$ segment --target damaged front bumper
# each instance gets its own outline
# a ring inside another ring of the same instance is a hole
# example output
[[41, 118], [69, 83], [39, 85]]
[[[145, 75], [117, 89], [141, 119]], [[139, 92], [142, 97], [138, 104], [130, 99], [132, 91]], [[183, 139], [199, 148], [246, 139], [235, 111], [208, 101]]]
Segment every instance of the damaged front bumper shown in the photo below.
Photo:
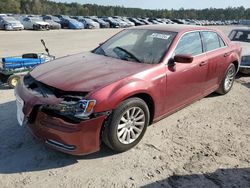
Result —
[[108, 115], [108, 113], [104, 113], [94, 114], [88, 119], [83, 120], [71, 119], [58, 114], [54, 114], [48, 111], [44, 110], [43, 105], [53, 105], [59, 103], [61, 99], [53, 95], [44, 96], [40, 93], [38, 94], [29, 88], [25, 86], [23, 79], [21, 79], [16, 88], [15, 92], [18, 97], [23, 100], [23, 107], [22, 111], [24, 115], [24, 121], [26, 122], [27, 126], [33, 135], [38, 138], [48, 146], [60, 151], [71, 154], [76, 155], [80, 155], [92, 153], [98, 151], [100, 146], [100, 139], [101, 129], [104, 122]]

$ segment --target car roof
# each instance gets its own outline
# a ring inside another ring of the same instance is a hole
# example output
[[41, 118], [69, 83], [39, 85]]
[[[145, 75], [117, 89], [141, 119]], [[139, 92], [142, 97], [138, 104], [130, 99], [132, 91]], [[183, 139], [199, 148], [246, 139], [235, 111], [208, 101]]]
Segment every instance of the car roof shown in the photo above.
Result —
[[236, 28], [232, 30], [234, 31], [250, 31], [250, 27], [244, 27], [240, 28]]
[[138, 29], [155, 30], [164, 31], [175, 32], [180, 33], [178, 32], [183, 32], [199, 30], [207, 30], [218, 31], [215, 29], [207, 28], [203, 26], [185, 25], [169, 24], [170, 25], [164, 24], [162, 25], [151, 25], [139, 26], [131, 28], [132, 29]]

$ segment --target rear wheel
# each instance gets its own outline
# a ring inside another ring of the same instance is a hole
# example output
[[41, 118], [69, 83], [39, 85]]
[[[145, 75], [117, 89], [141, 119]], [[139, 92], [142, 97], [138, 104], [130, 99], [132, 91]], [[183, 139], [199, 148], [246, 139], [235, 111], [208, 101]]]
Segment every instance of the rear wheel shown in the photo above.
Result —
[[16, 75], [12, 75], [8, 78], [7, 82], [10, 88], [15, 88], [15, 87], [20, 79], [20, 77]]
[[230, 64], [227, 70], [223, 80], [222, 81], [217, 91], [216, 92], [223, 95], [229, 92], [231, 89], [233, 85], [235, 78], [236, 73], [236, 69], [234, 64]]
[[142, 99], [138, 98], [131, 98], [122, 102], [118, 107], [113, 113], [110, 118], [104, 130], [103, 139], [104, 143], [112, 149], [116, 151], [121, 152], [128, 150], [135, 146], [143, 137], [149, 123], [150, 115], [148, 107], [146, 103]]

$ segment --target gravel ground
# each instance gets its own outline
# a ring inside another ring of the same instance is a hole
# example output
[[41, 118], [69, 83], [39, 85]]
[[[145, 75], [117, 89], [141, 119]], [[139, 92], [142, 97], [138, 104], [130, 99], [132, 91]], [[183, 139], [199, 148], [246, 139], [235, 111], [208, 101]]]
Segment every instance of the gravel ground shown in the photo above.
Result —
[[[104, 187], [175, 187], [250, 187], [250, 77], [239, 75], [231, 92], [224, 96], [212, 94], [197, 102], [150, 126], [141, 142], [135, 148], [120, 154], [115, 153], [104, 146], [99, 152], [86, 156], [79, 157], [66, 155], [47, 148], [32, 137], [25, 127], [19, 127], [16, 118], [16, 109], [13, 91], [1, 85], [0, 91], [0, 187]], [[120, 30], [113, 29], [72, 31], [66, 30], [43, 32], [36, 31], [8, 32], [0, 31], [0, 56], [6, 56], [19, 54], [31, 51], [38, 52], [43, 50], [39, 42], [41, 38], [45, 39], [52, 53], [59, 57], [65, 55], [93, 49], [98, 44]], [[232, 27], [220, 27], [227, 34]]]

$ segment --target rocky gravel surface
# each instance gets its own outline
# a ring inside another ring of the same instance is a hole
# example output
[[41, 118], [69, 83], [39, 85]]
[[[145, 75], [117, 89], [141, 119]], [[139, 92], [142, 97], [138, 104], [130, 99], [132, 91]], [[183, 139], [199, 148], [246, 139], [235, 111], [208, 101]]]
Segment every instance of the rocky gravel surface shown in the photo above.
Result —
[[[245, 188], [250, 187], [250, 76], [239, 75], [231, 92], [224, 96], [212, 94], [197, 102], [150, 126], [141, 142], [134, 148], [124, 153], [116, 154], [103, 145], [100, 152], [85, 156], [72, 156], [60, 153], [47, 148], [32, 137], [25, 127], [18, 126], [16, 115], [15, 97], [13, 91], [2, 85], [0, 91], [0, 187], [28, 187], [110, 187], [191, 187], [240, 187]], [[52, 47], [58, 57], [63, 55], [67, 52], [74, 53], [84, 50], [89, 50], [93, 48], [99, 43], [119, 30], [109, 30], [79, 31], [70, 31], [66, 30], [46, 32], [34, 32], [30, 31], [16, 32], [0, 32], [0, 55], [9, 55], [22, 53], [24, 48], [35, 51], [40, 38], [44, 38], [47, 42], [48, 47]], [[221, 27], [226, 32], [230, 31], [231, 27]]]

